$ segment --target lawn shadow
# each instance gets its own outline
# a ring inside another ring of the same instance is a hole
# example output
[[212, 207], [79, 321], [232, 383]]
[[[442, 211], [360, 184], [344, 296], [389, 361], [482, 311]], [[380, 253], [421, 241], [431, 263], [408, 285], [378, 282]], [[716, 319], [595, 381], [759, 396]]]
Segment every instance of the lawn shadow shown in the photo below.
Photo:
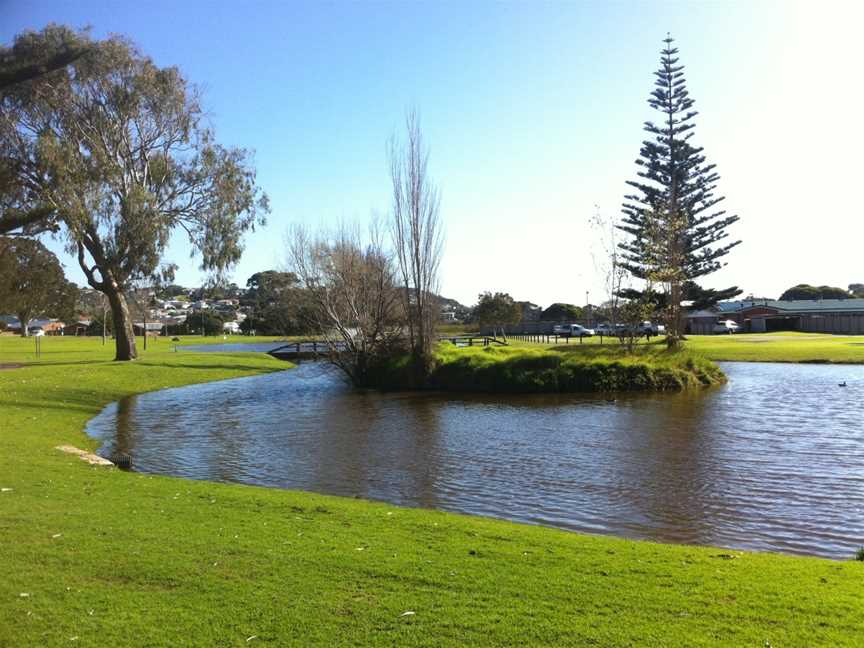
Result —
[[260, 373], [273, 373], [292, 369], [294, 366], [286, 362], [284, 367], [277, 367], [229, 363], [221, 364], [216, 363], [208, 364], [181, 363], [173, 362], [162, 362], [142, 360], [139, 364], [143, 366], [164, 367], [189, 369], [214, 370], [229, 370], [248, 371]]

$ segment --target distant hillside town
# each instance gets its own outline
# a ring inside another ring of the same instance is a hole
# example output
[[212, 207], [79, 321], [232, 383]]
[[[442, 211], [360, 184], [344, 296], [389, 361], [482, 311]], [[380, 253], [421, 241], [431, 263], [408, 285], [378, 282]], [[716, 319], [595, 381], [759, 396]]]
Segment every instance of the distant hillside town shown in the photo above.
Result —
[[[267, 271], [252, 275], [244, 288], [232, 283], [225, 286], [189, 288], [173, 284], [159, 288], [145, 287], [130, 291], [130, 309], [136, 334], [153, 336], [166, 335], [302, 335], [310, 333], [304, 319], [304, 296], [291, 272]], [[687, 302], [686, 332], [691, 335], [714, 334], [724, 332], [765, 332], [787, 330], [851, 334], [864, 334], [864, 284], [854, 283], [846, 288], [800, 284], [788, 289], [777, 299], [755, 296], [706, 304]], [[571, 323], [593, 328], [615, 323], [614, 305], [608, 301], [598, 305], [557, 302], [544, 308], [530, 301], [517, 301], [505, 293], [483, 293], [475, 305], [467, 306], [451, 298], [437, 296], [440, 324], [464, 325], [479, 330], [491, 330], [497, 327], [507, 333], [549, 334], [558, 324]], [[28, 320], [26, 333], [17, 315], [5, 312], [0, 302], [0, 334], [59, 335], [112, 335], [112, 318], [104, 296], [91, 288], [79, 288], [72, 313], [42, 312]]]

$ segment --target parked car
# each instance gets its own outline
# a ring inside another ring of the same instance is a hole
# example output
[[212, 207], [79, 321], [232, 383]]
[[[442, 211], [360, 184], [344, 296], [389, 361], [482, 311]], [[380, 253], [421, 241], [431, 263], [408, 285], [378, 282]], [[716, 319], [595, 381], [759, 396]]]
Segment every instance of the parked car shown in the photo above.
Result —
[[614, 334], [618, 336], [626, 336], [632, 334], [636, 336], [656, 336], [665, 334], [665, 325], [653, 323], [649, 321], [644, 321], [640, 323], [633, 325], [622, 324], [616, 325]]
[[566, 324], [564, 325], [555, 325], [553, 328], [553, 333], [560, 336], [567, 337], [592, 337], [595, 333], [593, 329], [586, 328], [577, 324]]
[[33, 326], [28, 328], [28, 334], [35, 337], [44, 336], [46, 331], [40, 326]]
[[643, 321], [639, 326], [638, 330], [641, 334], [660, 335], [665, 334], [665, 325], [653, 323], [649, 321]]
[[737, 332], [740, 330], [740, 326], [736, 322], [732, 320], [720, 320], [714, 325], [713, 332], [716, 334], [732, 334]]
[[595, 328], [595, 334], [602, 336], [613, 336], [618, 335], [618, 331], [621, 330], [609, 323], [602, 323]]

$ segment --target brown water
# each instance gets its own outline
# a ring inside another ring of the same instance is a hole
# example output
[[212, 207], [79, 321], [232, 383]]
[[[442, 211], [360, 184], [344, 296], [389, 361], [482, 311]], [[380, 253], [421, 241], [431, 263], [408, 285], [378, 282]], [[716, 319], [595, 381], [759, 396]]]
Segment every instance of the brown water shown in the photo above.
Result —
[[614, 403], [601, 396], [545, 395], [508, 396], [358, 392], [348, 389], [331, 369], [320, 363], [307, 363], [287, 372], [167, 390], [137, 396], [109, 406], [88, 425], [90, 434], [104, 441], [103, 455], [118, 450], [132, 454], [135, 470], [201, 479], [245, 483], [383, 500], [399, 504], [464, 512], [583, 531], [657, 540], [849, 558], [864, 541], [864, 435], [860, 405], [864, 396], [864, 367], [730, 363], [723, 366], [731, 381], [726, 386], [699, 393], [618, 396]]

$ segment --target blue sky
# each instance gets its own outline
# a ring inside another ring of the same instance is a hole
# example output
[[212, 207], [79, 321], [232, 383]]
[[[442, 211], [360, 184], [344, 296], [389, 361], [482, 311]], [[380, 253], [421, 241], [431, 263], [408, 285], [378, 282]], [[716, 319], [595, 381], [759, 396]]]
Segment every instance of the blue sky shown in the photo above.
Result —
[[[365, 220], [390, 208], [385, 142], [401, 125], [406, 107], [417, 105], [431, 149], [430, 169], [441, 190], [446, 239], [442, 292], [470, 304], [481, 290], [498, 290], [545, 305], [554, 301], [601, 302], [602, 288], [591, 254], [598, 246], [588, 223], [596, 207], [616, 218], [643, 136], [642, 123], [653, 116], [646, 103], [666, 31], [675, 36], [699, 114], [695, 140], [718, 167], [727, 208], [742, 217], [731, 233], [745, 242], [728, 258], [729, 266], [705, 282], [716, 287], [738, 284], [748, 292], [771, 297], [797, 282], [845, 284], [864, 281], [860, 250], [864, 226], [857, 194], [864, 141], [860, 63], [864, 58], [856, 33], [864, 14], [854, 3], [712, 2], [493, 3], [489, 2], [121, 2], [0, 0], [0, 39], [8, 44], [16, 33], [53, 22], [92, 27], [95, 37], [124, 33], [160, 65], [175, 65], [204, 90], [204, 102], [220, 142], [254, 149], [260, 184], [270, 194], [273, 210], [266, 228], [248, 236], [246, 254], [232, 276], [241, 285], [251, 273], [283, 264], [283, 236], [290, 223], [323, 224]], [[179, 282], [198, 284], [197, 264], [179, 236], [167, 256], [180, 265]], [[70, 278], [84, 282], [72, 258], [65, 261]]]

